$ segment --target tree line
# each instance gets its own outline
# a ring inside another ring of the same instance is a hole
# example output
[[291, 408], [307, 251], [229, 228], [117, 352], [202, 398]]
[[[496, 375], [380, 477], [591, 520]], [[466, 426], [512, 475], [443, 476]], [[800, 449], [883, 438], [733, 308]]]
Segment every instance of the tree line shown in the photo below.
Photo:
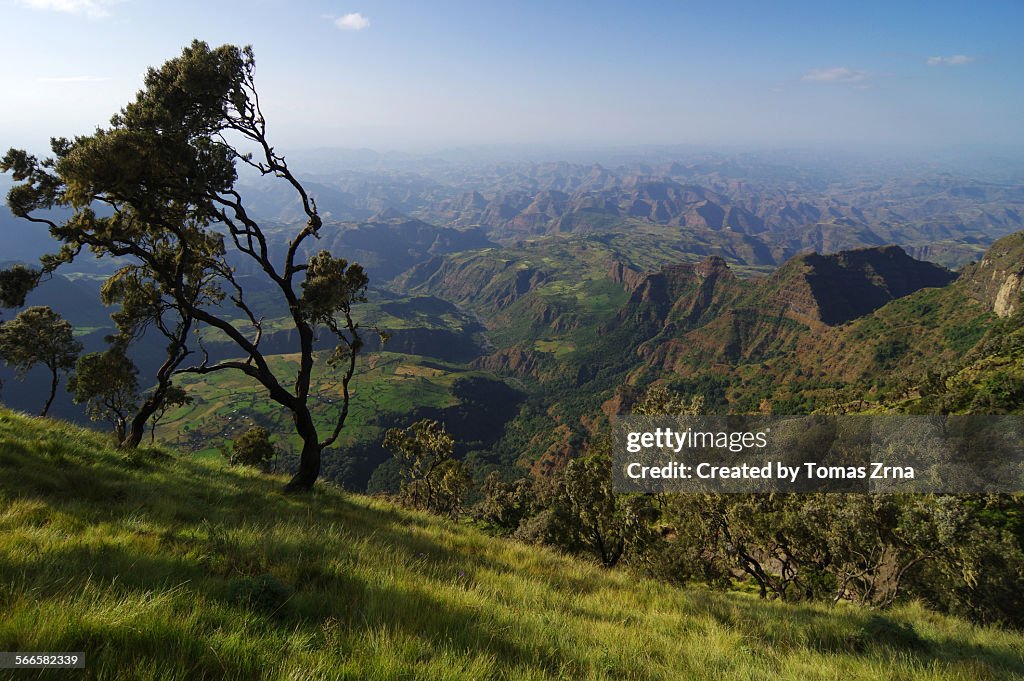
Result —
[[[608, 569], [622, 567], [679, 585], [698, 583], [724, 589], [752, 585], [761, 597], [789, 601], [847, 601], [881, 609], [902, 600], [920, 599], [933, 608], [980, 622], [1024, 627], [1024, 517], [1019, 497], [1006, 495], [873, 494], [618, 494], [613, 491], [610, 437], [595, 437], [585, 452], [549, 478], [523, 477], [508, 480], [495, 471], [474, 486], [465, 464], [451, 458], [452, 441], [440, 423], [424, 421], [386, 433], [385, 442], [400, 463], [402, 482], [396, 500], [409, 507], [473, 520], [494, 534], [589, 557]], [[704, 404], [659, 386], [649, 389], [634, 411], [646, 415], [700, 413]]]

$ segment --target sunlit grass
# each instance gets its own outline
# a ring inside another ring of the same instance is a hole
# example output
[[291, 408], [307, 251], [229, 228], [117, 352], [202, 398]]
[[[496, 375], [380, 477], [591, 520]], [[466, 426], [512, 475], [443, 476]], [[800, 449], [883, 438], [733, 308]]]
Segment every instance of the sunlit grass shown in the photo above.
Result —
[[[100, 436], [67, 425], [0, 412], [0, 650], [86, 651], [89, 677], [109, 679], [873, 679], [1024, 679], [1024, 636], [975, 626], [910, 605], [882, 614], [847, 607], [795, 606], [763, 602], [745, 595], [676, 588], [568, 558], [544, 549], [495, 539], [462, 524], [398, 509], [384, 501], [322, 489], [310, 497], [290, 497], [279, 493], [284, 481], [150, 450], [127, 456], [108, 448]], [[74, 678], [67, 671], [25, 678]]]

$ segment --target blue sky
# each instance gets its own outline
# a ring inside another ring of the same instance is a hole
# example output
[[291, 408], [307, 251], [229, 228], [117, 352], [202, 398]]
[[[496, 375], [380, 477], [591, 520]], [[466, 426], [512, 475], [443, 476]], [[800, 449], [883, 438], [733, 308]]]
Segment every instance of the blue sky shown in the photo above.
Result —
[[423, 150], [457, 145], [518, 144], [618, 145], [683, 143], [730, 146], [937, 147], [978, 145], [1020, 149], [1024, 144], [1024, 2], [699, 2], [691, 0], [664, 2], [522, 2], [361, 0], [357, 2], [286, 1], [0, 0], [0, 146], [15, 144], [38, 148], [51, 135], [80, 134], [105, 121], [138, 90], [145, 67], [172, 57], [193, 38], [253, 45], [257, 56], [257, 81], [275, 140], [290, 147], [336, 146]]

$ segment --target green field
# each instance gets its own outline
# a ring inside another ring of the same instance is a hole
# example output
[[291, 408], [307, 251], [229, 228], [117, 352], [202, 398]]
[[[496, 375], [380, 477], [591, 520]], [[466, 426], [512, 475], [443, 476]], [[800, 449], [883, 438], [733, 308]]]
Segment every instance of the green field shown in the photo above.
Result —
[[[284, 449], [298, 451], [302, 443], [294, 433], [290, 412], [266, 398], [265, 390], [250, 378], [236, 371], [226, 371], [202, 376], [182, 376], [179, 381], [193, 399], [193, 403], [170, 412], [157, 430], [157, 438], [170, 446], [208, 456], [218, 456], [216, 446], [256, 425], [261, 425], [280, 435], [277, 444]], [[353, 397], [341, 444], [380, 438], [382, 429], [370, 422], [383, 414], [406, 414], [418, 407], [448, 407], [456, 402], [450, 391], [457, 378], [483, 375], [465, 367], [419, 356], [381, 352], [368, 355], [360, 360], [360, 367], [350, 386]], [[327, 353], [317, 353], [313, 377], [313, 412], [319, 426], [325, 434], [333, 426], [333, 417], [341, 397], [340, 373], [326, 364]], [[297, 355], [273, 355], [267, 360], [277, 375], [286, 377], [298, 370]]]
[[11, 651], [85, 651], [86, 672], [29, 673], [5, 678], [188, 679], [917, 679], [1024, 679], [1024, 636], [933, 614], [913, 603], [882, 613], [852, 607], [800, 606], [760, 601], [750, 595], [673, 587], [564, 557], [545, 549], [492, 538], [465, 524], [399, 509], [382, 500], [343, 494], [325, 486], [311, 496], [289, 497], [279, 493], [284, 481], [148, 449], [127, 456], [107, 448], [101, 436], [69, 426], [0, 410], [0, 649]]

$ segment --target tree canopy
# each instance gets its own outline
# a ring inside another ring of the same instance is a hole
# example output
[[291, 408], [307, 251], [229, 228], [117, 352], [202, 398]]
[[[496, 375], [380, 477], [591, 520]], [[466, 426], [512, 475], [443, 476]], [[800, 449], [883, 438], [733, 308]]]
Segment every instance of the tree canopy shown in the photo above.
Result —
[[[0, 160], [0, 170], [11, 172], [17, 184], [8, 193], [8, 205], [17, 216], [45, 225], [63, 245], [61, 252], [42, 258], [42, 272], [50, 272], [87, 250], [98, 257], [119, 256], [125, 263], [103, 289], [104, 300], [121, 306], [115, 317], [123, 340], [130, 340], [153, 328], [167, 338], [167, 355], [157, 374], [157, 386], [132, 419], [124, 446], [137, 446], [147, 420], [158, 411], [175, 374], [238, 371], [257, 381], [272, 399], [290, 411], [303, 445], [298, 470], [288, 487], [309, 490], [319, 476], [321, 451], [337, 440], [349, 414], [350, 384], [363, 342], [351, 306], [363, 300], [368, 281], [362, 266], [309, 247], [323, 226], [314, 201], [270, 142], [254, 80], [255, 61], [251, 48], [229, 45], [213, 48], [197, 40], [175, 58], [147, 72], [142, 90], [103, 128], [90, 135], [51, 140], [52, 157], [43, 159], [13, 148]], [[297, 337], [298, 370], [291, 376], [271, 367], [261, 348], [264, 315], [252, 306], [238, 268], [261, 275], [287, 311]], [[239, 163], [262, 177], [284, 183], [293, 191], [307, 218], [303, 224], [274, 231], [275, 239], [249, 211], [237, 183]], [[341, 392], [324, 434], [319, 433], [309, 407], [316, 329], [321, 328], [338, 340], [333, 358], [339, 367]], [[214, 329], [235, 345], [241, 360], [212, 361], [193, 330]], [[70, 218], [54, 221], [46, 211], [58, 206], [72, 209]]]
[[454, 513], [460, 508], [470, 477], [464, 463], [454, 458], [455, 441], [447, 432], [443, 424], [433, 420], [421, 419], [405, 429], [392, 428], [385, 432], [383, 446], [392, 452], [399, 465], [402, 481], [399, 499], [411, 508], [424, 509], [442, 513]]
[[72, 369], [83, 346], [74, 339], [72, 326], [48, 306], [33, 306], [20, 311], [16, 317], [0, 326], [0, 359], [15, 369], [20, 379], [34, 366], [41, 364], [47, 367], [51, 374], [51, 386], [40, 416], [46, 416], [55, 397], [60, 372]]
[[116, 345], [103, 352], [89, 353], [78, 359], [74, 375], [68, 380], [68, 388], [76, 404], [85, 404], [87, 413], [93, 421], [106, 420], [112, 424], [120, 442], [123, 438], [129, 417], [139, 401], [138, 370], [124, 352], [123, 347]]

